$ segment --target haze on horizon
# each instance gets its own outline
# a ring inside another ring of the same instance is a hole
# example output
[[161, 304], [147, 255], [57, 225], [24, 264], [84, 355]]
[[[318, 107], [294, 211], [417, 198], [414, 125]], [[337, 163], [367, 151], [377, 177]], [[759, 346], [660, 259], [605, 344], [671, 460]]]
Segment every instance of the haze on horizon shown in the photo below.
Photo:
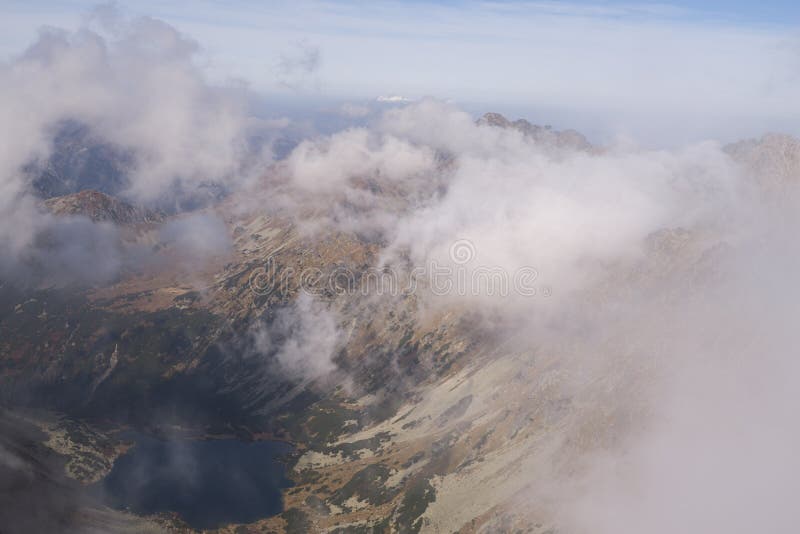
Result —
[[[800, 139], [766, 131], [798, 132], [796, 7], [738, 5], [589, 2], [232, 3], [90, 5], [81, 1], [53, 0], [33, 6], [10, 2], [0, 31], [0, 122], [5, 128], [0, 160], [0, 401], [105, 423], [110, 431], [184, 428], [200, 435], [287, 436], [302, 454], [290, 468], [295, 486], [279, 516], [264, 510], [260, 530], [279, 531], [300, 518], [308, 521], [290, 531], [357, 529], [400, 532], [506, 532], [534, 525], [537, 533], [623, 534], [797, 533], [794, 496], [800, 493], [800, 429], [791, 412], [798, 403], [800, 290], [793, 281], [800, 263]], [[58, 531], [24, 526], [30, 521], [60, 522], [62, 509], [91, 510], [83, 492], [37, 496], [56, 481], [44, 470], [26, 492], [4, 492], [4, 479], [33, 481], [28, 431], [0, 432], [0, 495], [27, 508], [0, 501], [2, 532]], [[372, 291], [372, 274], [393, 271], [405, 278], [443, 265], [471, 290], [422, 282], [413, 294]], [[338, 273], [342, 266], [363, 286], [308, 288], [306, 274]], [[192, 479], [197, 456], [180, 448], [167, 466]], [[506, 293], [478, 277], [486, 273], [528, 282]], [[101, 480], [119, 456], [104, 452], [88, 473]]]
[[[113, 4], [127, 16], [150, 16], [169, 23], [201, 45], [200, 65], [214, 83], [246, 85], [265, 98], [265, 106], [276, 118], [298, 108], [323, 113], [344, 103], [362, 107], [380, 97], [397, 96], [414, 100], [427, 96], [453, 102], [477, 115], [489, 111], [579, 130], [598, 142], [631, 139], [649, 146], [672, 146], [710, 138], [726, 142], [774, 131], [798, 134], [800, 62], [800, 9], [790, 1], [722, 2], [718, 0], [632, 3], [616, 1], [478, 2], [474, 1], [354, 2], [255, 2], [244, 0], [224, 5], [209, 1], [196, 2], [190, 11], [173, 2], [146, 1]], [[34, 40], [37, 28], [52, 26], [73, 30], [81, 26], [97, 3], [91, 0], [51, 0], [34, 4], [12, 0], [6, 3], [0, 38], [0, 56], [7, 61]]]

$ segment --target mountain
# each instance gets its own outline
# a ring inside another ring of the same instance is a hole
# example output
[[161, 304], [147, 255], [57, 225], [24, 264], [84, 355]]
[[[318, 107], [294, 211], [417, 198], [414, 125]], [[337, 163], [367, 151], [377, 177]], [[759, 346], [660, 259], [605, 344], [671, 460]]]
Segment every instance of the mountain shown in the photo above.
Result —
[[749, 139], [730, 144], [724, 148], [729, 153], [744, 166], [762, 188], [774, 194], [789, 189], [800, 181], [800, 140], [789, 135], [772, 133], [764, 135], [761, 139]]
[[531, 138], [537, 142], [546, 146], [550, 146], [571, 148], [584, 151], [591, 151], [593, 147], [583, 135], [575, 130], [570, 129], [561, 131], [554, 130], [550, 125], [535, 125], [524, 119], [519, 119], [512, 122], [502, 115], [498, 113], [489, 112], [485, 114], [477, 121], [479, 125], [487, 125], [507, 129], [513, 129], [518, 131]]
[[52, 137], [52, 148], [50, 156], [45, 160], [32, 162], [24, 169], [31, 178], [33, 188], [43, 199], [71, 194], [86, 190], [93, 190], [112, 195], [119, 193], [128, 187], [127, 173], [133, 168], [134, 158], [132, 153], [98, 139], [89, 127], [79, 122], [68, 120], [56, 124]]
[[127, 225], [139, 223], [151, 223], [163, 220], [164, 215], [158, 212], [136, 207], [107, 194], [91, 190], [85, 190], [79, 192], [47, 199], [45, 203], [48, 210], [58, 216], [79, 215], [85, 216], [96, 222], [104, 221], [122, 225]]
[[[229, 195], [204, 211], [222, 221], [233, 246], [225, 254], [204, 262], [175, 262], [171, 246], [153, 246], [152, 233], [185, 217], [140, 209], [103, 192], [88, 190], [50, 198], [45, 205], [56, 216], [80, 215], [121, 226], [145, 223], [156, 230], [136, 234], [142, 245], [156, 250], [147, 264], [105, 284], [88, 287], [21, 288], [0, 283], [0, 398], [7, 407], [0, 444], [37, 468], [30, 483], [17, 458], [0, 465], [16, 471], [8, 485], [59, 497], [56, 517], [66, 525], [108, 513], [106, 531], [153, 528], [189, 531], [179, 520], [140, 518], [105, 511], [82, 497], [82, 484], [103, 477], [124, 448], [115, 435], [129, 427], [156, 433], [172, 428], [190, 428], [206, 436], [238, 436], [243, 439], [286, 438], [298, 447], [289, 467], [295, 485], [284, 493], [285, 512], [246, 526], [229, 526], [219, 532], [325, 531], [330, 532], [556, 532], [559, 526], [544, 504], [546, 496], [520, 506], [520, 497], [536, 492], [536, 480], [556, 470], [572, 470], [580, 453], [601, 449], [637, 417], [638, 386], [638, 368], [610, 367], [594, 382], [565, 376], [566, 363], [597, 351], [628, 355], [637, 351], [636, 334], [587, 348], [578, 334], [532, 350], [476, 319], [474, 305], [455, 302], [439, 309], [424, 307], [416, 294], [375, 295], [322, 284], [314, 293], [321, 309], [305, 304], [306, 284], [296, 273], [316, 273], [318, 281], [344, 272], [350, 281], [367, 284], [380, 270], [384, 244], [371, 236], [330, 227], [309, 235], [290, 218], [252, 205], [245, 196]], [[716, 263], [728, 252], [725, 238], [703, 229], [671, 227], [649, 234], [643, 254], [625, 269], [611, 265], [577, 304], [613, 315], [616, 301], [628, 294], [650, 294], [663, 280], [686, 279], [697, 285], [713, 277]], [[796, 178], [797, 141], [781, 137], [768, 137], [728, 148], [744, 162], [782, 180]], [[486, 114], [480, 124], [517, 130], [543, 144], [593, 151], [583, 136]], [[322, 361], [291, 360], [286, 341], [297, 335], [315, 349]], [[370, 179], [366, 185], [380, 197], [402, 195], [402, 190]], [[633, 333], [650, 326], [637, 317], [628, 318]], [[337, 332], [337, 342], [330, 346], [314, 335]], [[62, 180], [49, 193], [74, 187], [73, 180]], [[14, 488], [0, 510], [18, 502]], [[338, 321], [332, 326], [325, 310], [335, 310]], [[679, 303], [680, 293], [663, 298]], [[567, 332], [577, 326], [555, 325]]]
[[[24, 166], [23, 171], [29, 180], [31, 190], [38, 198], [49, 199], [70, 196], [90, 191], [118, 198], [116, 202], [122, 202], [131, 184], [131, 174], [137, 171], [137, 153], [104, 140], [99, 134], [83, 123], [72, 120], [63, 120], [56, 124], [50, 133], [51, 143], [48, 157], [34, 160]], [[185, 190], [178, 181], [172, 184], [169, 193], [162, 198], [151, 201], [147, 208], [154, 212], [174, 213], [194, 209], [217, 202], [228, 193], [223, 184], [210, 181], [191, 191]], [[264, 140], [252, 139], [252, 150], [256, 151]], [[84, 197], [77, 197], [72, 203], [88, 202]]]

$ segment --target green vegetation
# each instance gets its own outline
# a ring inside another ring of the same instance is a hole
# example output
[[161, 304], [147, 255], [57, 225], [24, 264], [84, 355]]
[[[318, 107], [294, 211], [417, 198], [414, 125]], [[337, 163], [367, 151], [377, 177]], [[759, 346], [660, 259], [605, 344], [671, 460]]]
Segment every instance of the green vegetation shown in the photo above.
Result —
[[286, 534], [306, 534], [313, 531], [313, 525], [307, 513], [297, 508], [291, 508], [282, 513], [281, 516], [287, 522]]
[[400, 505], [399, 505], [396, 516], [395, 525], [398, 532], [405, 533], [418, 533], [422, 525], [421, 515], [425, 512], [430, 503], [435, 502], [435, 490], [427, 478], [418, 478], [408, 487]]
[[398, 494], [400, 488], [386, 488], [385, 483], [390, 475], [390, 468], [382, 463], [370, 465], [357, 472], [354, 476], [331, 497], [330, 502], [347, 509], [345, 502], [354, 497], [361, 501], [367, 502], [372, 505], [379, 505], [387, 503]]
[[360, 458], [359, 451], [366, 449], [375, 452], [379, 451], [383, 442], [391, 440], [391, 434], [388, 432], [381, 432], [373, 437], [367, 439], [350, 442], [330, 447], [326, 447], [323, 451], [327, 454], [335, 454], [340, 453], [346, 458], [352, 460], [356, 460]]

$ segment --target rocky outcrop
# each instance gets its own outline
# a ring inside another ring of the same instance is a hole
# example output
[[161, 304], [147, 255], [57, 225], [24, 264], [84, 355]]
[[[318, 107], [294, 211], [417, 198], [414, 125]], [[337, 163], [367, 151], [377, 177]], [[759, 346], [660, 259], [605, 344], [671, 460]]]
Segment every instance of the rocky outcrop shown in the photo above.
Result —
[[758, 139], [750, 139], [737, 142], [726, 146], [725, 151], [729, 153], [733, 159], [742, 164], [745, 170], [754, 181], [767, 193], [781, 193], [800, 184], [800, 140], [792, 136], [785, 134], [769, 133]]
[[533, 124], [524, 119], [519, 119], [512, 122], [500, 113], [485, 113], [477, 122], [480, 125], [517, 130], [536, 142], [544, 145], [562, 148], [569, 148], [584, 151], [590, 151], [594, 148], [581, 133], [570, 129], [561, 131], [555, 130], [549, 125], [544, 126]]
[[52, 198], [45, 201], [45, 207], [54, 214], [62, 216], [75, 215], [85, 216], [96, 222], [110, 222], [121, 225], [158, 222], [164, 219], [164, 215], [158, 212], [136, 207], [109, 195], [93, 190], [86, 190], [76, 193]]

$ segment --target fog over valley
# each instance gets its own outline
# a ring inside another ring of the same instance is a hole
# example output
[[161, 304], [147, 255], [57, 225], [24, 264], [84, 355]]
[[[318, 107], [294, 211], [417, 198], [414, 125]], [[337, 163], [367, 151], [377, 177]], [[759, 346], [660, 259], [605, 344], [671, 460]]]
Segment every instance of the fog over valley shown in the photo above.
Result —
[[295, 7], [235, 1], [224, 14], [212, 3], [152, 5], [44, 3], [40, 11], [11, 2], [0, 52], [0, 533], [228, 532], [629, 534], [797, 533], [794, 496], [800, 493], [800, 428], [790, 412], [800, 399], [797, 327], [800, 293], [792, 279], [800, 266], [800, 141], [797, 136], [795, 10], [778, 2], [759, 14], [747, 6], [598, 2], [425, 2], [407, 4], [301, 3], [310, 15], [302, 25]]

